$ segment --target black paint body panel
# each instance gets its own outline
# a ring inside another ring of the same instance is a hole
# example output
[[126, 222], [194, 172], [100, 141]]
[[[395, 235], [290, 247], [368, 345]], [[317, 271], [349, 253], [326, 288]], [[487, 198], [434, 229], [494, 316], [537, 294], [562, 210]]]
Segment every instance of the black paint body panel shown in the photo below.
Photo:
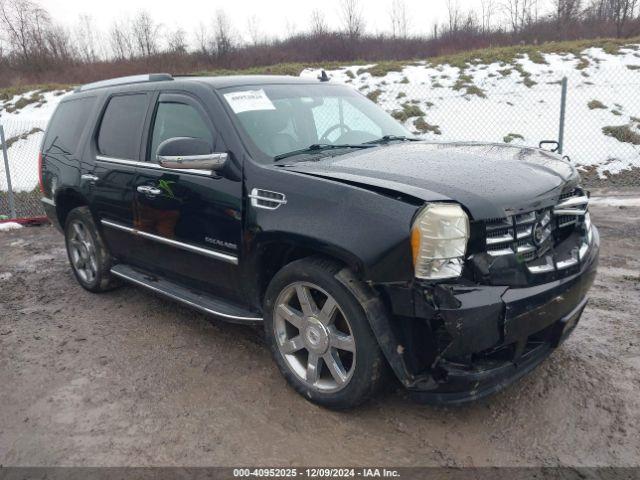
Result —
[[[318, 82], [284, 77], [229, 77], [220, 79], [188, 78], [99, 89], [74, 94], [72, 98], [95, 97], [95, 106], [75, 153], [44, 152], [43, 177], [46, 213], [55, 225], [73, 205], [88, 205], [113, 255], [120, 261], [166, 277], [186, 287], [218, 295], [260, 314], [262, 298], [270, 273], [267, 268], [277, 254], [321, 254], [342, 261], [376, 295], [378, 307], [371, 314], [373, 328], [390, 363], [403, 385], [433, 401], [459, 403], [490, 393], [532, 368], [565, 336], [554, 329], [581, 307], [597, 267], [598, 239], [582, 269], [549, 282], [515, 289], [512, 285], [477, 281], [472, 259], [458, 281], [434, 283], [415, 281], [409, 236], [413, 220], [426, 201], [459, 202], [470, 216], [472, 233], [469, 249], [480, 251], [484, 240], [476, 238], [485, 220], [555, 205], [563, 191], [579, 183], [575, 168], [557, 156], [540, 150], [502, 145], [468, 144], [395, 143], [312, 162], [263, 164], [253, 160], [217, 89], [232, 86], [266, 83], [314, 84]], [[159, 168], [152, 160], [149, 144], [156, 106], [161, 96], [196, 105], [213, 128], [215, 151], [230, 155], [223, 171], [207, 175]], [[102, 159], [95, 140], [104, 110], [111, 96], [143, 92], [149, 98], [138, 155], [128, 159]], [[483, 372], [469, 372], [462, 366], [475, 355], [504, 347], [514, 348], [510, 360], [497, 361]], [[249, 195], [254, 188], [286, 194], [286, 203], [273, 211], [254, 207]], [[151, 234], [204, 250], [209, 256], [161, 243], [135, 232]], [[545, 348], [527, 350], [527, 339], [549, 330]], [[505, 265], [504, 271], [528, 282], [522, 265]], [[138, 187], [160, 188], [163, 194], [149, 199]], [[83, 180], [83, 174], [99, 177], [94, 183]], [[110, 228], [100, 222], [114, 222], [122, 228]]]

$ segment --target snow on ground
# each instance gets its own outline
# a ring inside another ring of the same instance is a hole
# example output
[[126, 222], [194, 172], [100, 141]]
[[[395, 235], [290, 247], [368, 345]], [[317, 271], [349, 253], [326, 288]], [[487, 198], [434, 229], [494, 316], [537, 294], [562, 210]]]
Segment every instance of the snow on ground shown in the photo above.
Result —
[[[383, 76], [374, 76], [366, 72], [367, 66], [352, 66], [327, 72], [333, 81], [350, 84], [364, 93], [377, 98], [377, 103], [390, 112], [401, 112], [405, 104], [417, 106], [424, 113], [422, 127], [430, 129], [427, 133], [417, 132], [429, 139], [441, 141], [481, 141], [504, 142], [537, 146], [540, 140], [558, 140], [562, 77], [568, 78], [564, 152], [577, 164], [586, 168], [595, 167], [601, 176], [607, 172], [615, 174], [631, 167], [640, 167], [640, 145], [621, 141], [605, 134], [602, 128], [626, 126], [640, 144], [640, 45], [629, 45], [614, 56], [599, 48], [586, 49], [579, 57], [572, 54], [542, 54], [545, 63], [534, 63], [526, 55], [510, 64], [498, 62], [489, 64], [469, 65], [464, 70], [450, 65], [433, 65], [423, 62], [405, 66], [401, 71], [392, 71]], [[412, 116], [403, 122], [411, 131], [417, 131], [415, 123], [419, 117]], [[301, 76], [316, 77], [320, 70], [307, 69]], [[592, 100], [598, 100], [605, 108], [589, 108]]]
[[[31, 191], [38, 185], [37, 167], [38, 163], [38, 150], [48, 121], [61, 99], [69, 93], [61, 91], [41, 92], [34, 90], [21, 95], [17, 95], [4, 104], [4, 108], [0, 107], [0, 123], [3, 127], [6, 141], [10, 144], [8, 151], [12, 187], [14, 191]], [[0, 161], [0, 191], [7, 191], [7, 182], [4, 161]], [[39, 95], [38, 101], [29, 104], [13, 112], [10, 111], [12, 106], [19, 105], [20, 99], [29, 99]]]
[[0, 232], [4, 231], [17, 230], [23, 228], [21, 227], [23, 226], [18, 223], [14, 222], [3, 222], [5, 223], [0, 223]]
[[[349, 66], [327, 72], [335, 82], [348, 84], [368, 95], [385, 109], [399, 117], [409, 129], [431, 140], [446, 141], [507, 141], [517, 144], [537, 146], [541, 140], [554, 140], [558, 138], [561, 90], [560, 81], [565, 75], [568, 79], [568, 91], [564, 153], [584, 169], [595, 169], [600, 176], [618, 173], [632, 167], [640, 167], [640, 143], [640, 126], [640, 45], [629, 45], [613, 55], [600, 48], [589, 48], [577, 56], [573, 54], [543, 54], [540, 64], [525, 55], [510, 63], [470, 64], [464, 70], [452, 65], [433, 65], [427, 62], [409, 63], [398, 71], [390, 71], [383, 76], [373, 76], [368, 70], [377, 64]], [[38, 148], [47, 122], [59, 102], [68, 92], [55, 91], [42, 93], [36, 91], [17, 96], [0, 106], [0, 121], [4, 126], [7, 139], [14, 139], [9, 151], [13, 187], [17, 191], [30, 191], [38, 184], [37, 163]], [[604, 134], [603, 127], [626, 127], [622, 140]], [[38, 98], [38, 102], [32, 102], [12, 113], [7, 112], [7, 106], [15, 106], [21, 99]], [[4, 163], [0, 161], [0, 190], [6, 190]], [[317, 77], [319, 70], [307, 69], [300, 75]], [[590, 102], [598, 100], [598, 108], [590, 108]]]
[[595, 197], [591, 197], [589, 201], [590, 205], [611, 206], [638, 207], [640, 207], [640, 197], [597, 197], [593, 196]]

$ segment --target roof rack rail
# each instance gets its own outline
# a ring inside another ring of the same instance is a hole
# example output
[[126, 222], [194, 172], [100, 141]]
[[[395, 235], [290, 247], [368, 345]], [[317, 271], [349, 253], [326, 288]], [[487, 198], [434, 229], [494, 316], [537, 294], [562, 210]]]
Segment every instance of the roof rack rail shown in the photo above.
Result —
[[115, 86], [131, 84], [151, 82], [168, 81], [175, 80], [171, 74], [163, 73], [156, 73], [154, 74], [149, 74], [120, 77], [96, 82], [83, 85], [73, 90], [76, 92], [82, 92], [90, 90]]

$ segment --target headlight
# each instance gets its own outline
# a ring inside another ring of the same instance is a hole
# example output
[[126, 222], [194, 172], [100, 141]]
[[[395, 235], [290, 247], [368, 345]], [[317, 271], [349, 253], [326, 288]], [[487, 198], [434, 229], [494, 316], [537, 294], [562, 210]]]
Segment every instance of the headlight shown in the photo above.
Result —
[[461, 276], [469, 234], [469, 218], [458, 204], [434, 203], [426, 206], [418, 215], [413, 224], [411, 234], [411, 241], [415, 274], [416, 278], [429, 280], [455, 278]]

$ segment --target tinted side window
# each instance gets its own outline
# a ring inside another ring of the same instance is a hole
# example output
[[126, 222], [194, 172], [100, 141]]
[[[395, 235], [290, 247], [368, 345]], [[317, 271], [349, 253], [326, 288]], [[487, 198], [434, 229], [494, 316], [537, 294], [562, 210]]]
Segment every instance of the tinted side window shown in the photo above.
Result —
[[95, 103], [95, 97], [90, 97], [61, 102], [57, 108], [48, 128], [46, 134], [43, 146], [43, 152], [46, 154], [62, 154], [66, 155], [76, 153], [83, 130], [88, 121], [93, 107]]
[[142, 130], [148, 102], [146, 94], [120, 95], [111, 98], [104, 114], [98, 136], [98, 150], [103, 155], [122, 159], [137, 160]]
[[208, 141], [210, 145], [213, 145], [213, 138], [211, 129], [195, 108], [187, 104], [162, 102], [164, 103], [159, 103], [154, 124], [151, 144], [151, 148], [149, 154], [151, 160], [155, 160], [158, 146], [164, 141], [171, 138], [180, 137], [189, 137], [202, 139]]

